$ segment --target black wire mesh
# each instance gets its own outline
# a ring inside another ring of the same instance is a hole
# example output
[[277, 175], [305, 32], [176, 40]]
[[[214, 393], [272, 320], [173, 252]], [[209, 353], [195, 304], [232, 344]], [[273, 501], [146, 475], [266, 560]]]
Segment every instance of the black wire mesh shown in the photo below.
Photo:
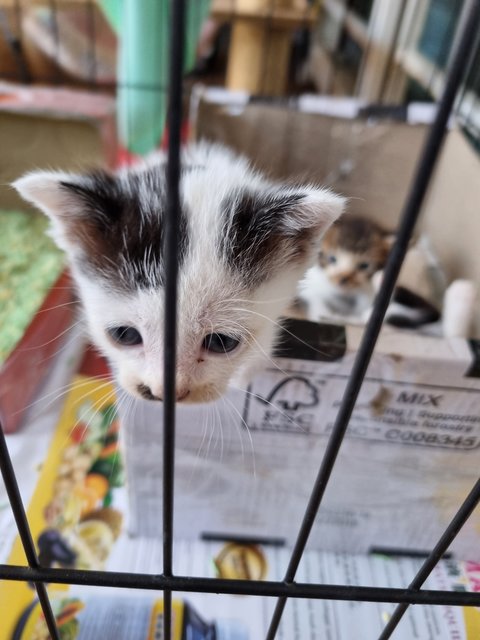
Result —
[[[168, 200], [165, 241], [166, 273], [165, 358], [163, 491], [163, 575], [157, 575], [44, 568], [40, 566], [3, 433], [0, 428], [0, 467], [29, 567], [0, 565], [0, 579], [33, 582], [52, 638], [59, 638], [46, 589], [46, 583], [109, 586], [124, 588], [163, 590], [165, 607], [164, 622], [164, 637], [171, 637], [171, 597], [173, 591], [194, 591], [212, 593], [278, 597], [278, 601], [266, 639], [272, 640], [276, 637], [287, 598], [336, 599], [350, 601], [398, 603], [398, 607], [383, 631], [379, 640], [390, 638], [410, 604], [474, 606], [480, 607], [480, 594], [422, 590], [423, 584], [480, 501], [480, 480], [476, 483], [408, 588], [402, 589], [357, 586], [295, 583], [295, 576], [345, 435], [414, 227], [440, 151], [450, 113], [472, 52], [480, 21], [480, 0], [469, 0], [462, 14], [460, 32], [447, 74], [445, 87], [434, 122], [428, 135], [404, 209], [396, 241], [389, 258], [380, 292], [377, 297], [372, 316], [366, 330], [327, 446], [283, 581], [255, 581], [215, 579], [173, 575], [172, 564], [174, 502], [175, 413], [175, 374], [176, 292], [179, 195], [183, 60], [186, 2], [179, 0], [171, 4], [171, 42], [169, 100], [169, 149], [167, 170]], [[86, 2], [89, 30], [88, 77], [91, 85], [98, 85], [96, 49], [96, 29], [92, 2]], [[23, 57], [21, 35], [11, 37], [23, 81], [29, 76]], [[61, 44], [57, 18], [57, 1], [51, 0], [55, 46], [59, 57]], [[17, 21], [21, 19], [22, 4], [15, 2]], [[155, 86], [150, 89], [165, 91], [164, 87]]]

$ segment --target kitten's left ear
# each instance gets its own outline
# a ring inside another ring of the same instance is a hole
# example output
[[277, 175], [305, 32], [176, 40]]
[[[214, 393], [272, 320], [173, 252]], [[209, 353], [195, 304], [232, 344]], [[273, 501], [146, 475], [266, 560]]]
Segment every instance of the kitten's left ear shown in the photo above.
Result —
[[88, 196], [90, 192], [95, 193], [89, 183], [88, 177], [69, 173], [52, 171], [33, 171], [16, 180], [12, 185], [24, 199], [47, 215], [51, 221], [51, 234], [58, 246], [66, 251], [71, 250], [74, 245], [78, 244], [78, 238], [86, 231], [85, 227], [103, 215], [101, 209], [91, 196], [92, 203], [97, 206], [89, 206]]
[[383, 242], [385, 247], [388, 251], [392, 248], [397, 236], [395, 233], [391, 232], [386, 232], [383, 237]]

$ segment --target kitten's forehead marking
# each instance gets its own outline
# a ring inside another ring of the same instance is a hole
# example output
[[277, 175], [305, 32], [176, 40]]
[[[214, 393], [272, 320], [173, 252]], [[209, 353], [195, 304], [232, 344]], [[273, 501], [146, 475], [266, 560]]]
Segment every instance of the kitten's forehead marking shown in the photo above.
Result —
[[345, 216], [332, 226], [325, 236], [323, 243], [326, 249], [332, 249], [340, 248], [353, 253], [363, 254], [376, 249], [379, 245], [383, 245], [384, 238], [386, 234], [380, 227], [370, 220], [361, 217], [351, 216]]
[[[220, 239], [220, 246], [223, 257], [230, 268], [236, 270], [252, 285], [257, 285], [271, 275], [278, 263], [278, 250], [281, 237], [278, 231], [284, 213], [289, 211], [304, 198], [304, 194], [300, 193], [279, 195], [273, 193], [265, 195], [257, 194], [248, 189], [241, 189], [228, 196], [222, 203], [222, 215], [224, 223]], [[296, 252], [301, 250], [301, 238], [297, 238], [297, 243], [284, 243], [285, 247], [282, 259], [286, 262], [294, 258]]]
[[[120, 291], [130, 291], [140, 288], [160, 287], [164, 282], [164, 271], [162, 245], [165, 210], [165, 173], [163, 164], [147, 167], [142, 171], [122, 174], [116, 178], [103, 172], [96, 172], [86, 176], [80, 184], [63, 182], [61, 187], [70, 193], [75, 194], [86, 211], [86, 215], [77, 219], [72, 225], [71, 233], [80, 239], [83, 251], [77, 260], [78, 269], [102, 277], [113, 288]], [[189, 241], [188, 227], [185, 212], [179, 209], [180, 239], [178, 258], [180, 264], [186, 253]]]
[[[72, 185], [66, 183], [62, 186], [74, 193], [91, 212], [96, 211], [99, 216], [81, 220], [71, 232], [84, 239], [83, 246], [85, 254], [77, 261], [79, 269], [99, 275], [112, 287], [120, 291], [133, 291], [138, 288], [158, 288], [164, 285], [163, 232], [166, 203], [165, 161], [162, 155], [156, 155], [135, 169], [122, 171], [116, 178], [104, 172], [96, 172], [85, 177], [81, 183]], [[252, 185], [260, 184], [261, 180], [250, 170], [247, 162], [223, 150], [217, 151], [200, 146], [184, 154], [180, 188], [182, 205], [178, 215], [180, 228], [178, 260], [180, 269], [187, 260], [201, 266], [206, 260], [210, 278], [214, 267], [215, 258], [219, 259], [219, 238], [222, 220], [218, 213], [223, 199], [247, 180]]]

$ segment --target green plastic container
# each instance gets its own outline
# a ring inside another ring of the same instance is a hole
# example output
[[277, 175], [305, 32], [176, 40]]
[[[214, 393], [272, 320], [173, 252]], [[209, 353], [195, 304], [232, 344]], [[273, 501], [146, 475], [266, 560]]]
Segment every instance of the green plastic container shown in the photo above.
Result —
[[[171, 0], [101, 0], [101, 5], [110, 23], [119, 36], [120, 46], [118, 68], [118, 123], [119, 137], [122, 144], [128, 151], [142, 155], [147, 154], [158, 146], [164, 132], [168, 103], [170, 32], [170, 12]], [[187, 4], [185, 44], [185, 70], [191, 70], [195, 61], [195, 50], [201, 26], [209, 11], [210, 0], [190, 0]]]

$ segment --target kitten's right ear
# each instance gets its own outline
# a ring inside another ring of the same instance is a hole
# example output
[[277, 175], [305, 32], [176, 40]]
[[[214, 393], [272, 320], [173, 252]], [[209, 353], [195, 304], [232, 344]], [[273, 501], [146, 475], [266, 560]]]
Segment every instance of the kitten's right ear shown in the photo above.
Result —
[[71, 250], [74, 244], [75, 228], [81, 219], [85, 217], [85, 209], [74, 190], [80, 188], [85, 179], [81, 176], [62, 172], [36, 171], [27, 174], [15, 181], [12, 185], [25, 200], [39, 209], [51, 219], [51, 235], [59, 247], [67, 251]]

